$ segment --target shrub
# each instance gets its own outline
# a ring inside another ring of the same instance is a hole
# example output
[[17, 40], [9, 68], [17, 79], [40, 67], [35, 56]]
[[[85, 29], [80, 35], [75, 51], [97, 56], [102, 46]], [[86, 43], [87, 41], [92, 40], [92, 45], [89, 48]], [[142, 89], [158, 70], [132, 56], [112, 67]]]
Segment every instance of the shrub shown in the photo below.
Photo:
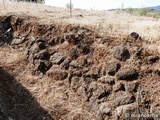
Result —
[[140, 16], [146, 16], [148, 11], [148, 9], [144, 8], [138, 10]]
[[134, 10], [133, 8], [128, 8], [127, 7], [126, 12], [132, 14]]
[[[70, 8], [70, 3], [67, 3], [66, 6], [66, 8]], [[71, 8], [73, 8], [73, 4], [71, 4]]]

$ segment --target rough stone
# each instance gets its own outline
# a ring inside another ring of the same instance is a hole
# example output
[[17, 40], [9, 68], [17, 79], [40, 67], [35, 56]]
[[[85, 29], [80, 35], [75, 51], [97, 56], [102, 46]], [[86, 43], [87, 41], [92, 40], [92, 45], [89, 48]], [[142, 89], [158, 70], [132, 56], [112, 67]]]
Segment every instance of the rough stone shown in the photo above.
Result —
[[68, 32], [70, 33], [65, 33], [64, 36], [65, 41], [66, 40], [71, 44], [75, 45], [79, 42], [77, 37], [75, 36], [73, 32]]
[[140, 57], [141, 56], [143, 52], [143, 48], [138, 48], [138, 50], [136, 52], [136, 56]]
[[106, 83], [110, 85], [114, 85], [115, 83], [115, 77], [109, 76], [104, 76], [100, 78], [96, 81], [103, 83], [106, 84]]
[[36, 41], [40, 50], [47, 48], [46, 47], [45, 41], [40, 39]]
[[54, 54], [50, 56], [50, 61], [54, 64], [61, 64], [65, 59], [65, 57], [60, 53], [54, 53]]
[[126, 91], [131, 92], [137, 92], [137, 90], [139, 83], [137, 82], [127, 82], [126, 84], [125, 82], [125, 87]]
[[21, 38], [17, 38], [13, 39], [11, 44], [14, 45], [18, 45], [23, 43], [25, 39], [25, 37]]
[[7, 43], [7, 44], [11, 42], [12, 37], [11, 26], [9, 22], [3, 21], [2, 23], [0, 20], [0, 44], [3, 45], [3, 43]]
[[46, 75], [49, 77], [51, 77], [57, 80], [62, 80], [66, 79], [68, 75], [65, 71], [66, 70], [62, 70], [59, 66], [60, 65], [54, 65], [47, 71]]
[[138, 73], [135, 69], [125, 68], [123, 69], [122, 69], [118, 72], [116, 76], [118, 80], [134, 80], [138, 78]]
[[123, 84], [120, 82], [116, 82], [114, 86], [113, 87], [113, 91], [117, 92], [118, 91], [122, 91], [120, 90], [125, 91], [125, 89], [124, 84]]
[[0, 47], [4, 45], [5, 43], [4, 42], [0, 40]]
[[76, 61], [72, 61], [70, 64], [70, 67], [75, 68], [82, 68], [82, 65], [80, 64]]
[[90, 46], [81, 42], [78, 44], [78, 47], [81, 51], [81, 53], [86, 54], [88, 54], [90, 51]]
[[36, 53], [40, 51], [40, 49], [37, 43], [34, 43], [29, 50], [29, 53]]
[[85, 66], [87, 63], [87, 59], [82, 56], [83, 57], [79, 57], [76, 61], [80, 66]]
[[87, 76], [83, 76], [83, 80], [85, 84], [89, 84], [94, 80], [92, 78], [88, 76], [87, 78]]
[[135, 96], [130, 93], [122, 91], [119, 91], [115, 93], [114, 96], [113, 104], [116, 106], [119, 106], [129, 104], [135, 102], [136, 99]]
[[34, 57], [34, 59], [47, 60], [49, 60], [50, 56], [49, 52], [45, 50], [41, 51], [40, 52], [35, 54]]
[[136, 40], [139, 38], [139, 34], [135, 33], [137, 32], [132, 32], [130, 35], [130, 37]]
[[46, 72], [51, 66], [45, 66], [47, 65], [43, 62], [45, 61], [39, 60], [34, 60], [34, 64], [33, 62], [35, 69], [35, 71], [39, 71], [43, 73], [44, 75]]
[[88, 90], [92, 92], [92, 96], [98, 100], [104, 99], [108, 97], [109, 96], [112, 89], [112, 87], [110, 85], [101, 83], [92, 82], [89, 87], [88, 89], [90, 89]]
[[71, 61], [70, 59], [65, 59], [61, 64], [61, 68], [65, 68], [63, 69], [68, 70], [69, 69], [69, 65]]
[[[140, 108], [137, 104], [133, 103], [132, 104], [124, 105], [117, 107], [113, 113], [114, 118], [111, 119], [116, 119], [120, 118], [118, 119], [129, 120], [137, 120], [135, 119], [139, 118], [143, 120], [146, 120], [152, 119], [154, 118], [150, 117], [145, 116], [151, 114], [147, 109], [141, 107]], [[141, 115], [143, 116], [140, 116]]]
[[130, 58], [130, 54], [127, 48], [122, 45], [117, 46], [113, 47], [112, 52], [113, 56], [117, 59], [121, 61], [125, 61]]
[[107, 103], [102, 103], [99, 108], [99, 110], [102, 114], [106, 114], [107, 115], [111, 114], [111, 109]]
[[83, 84], [79, 87], [77, 93], [78, 91], [78, 94], [82, 96], [84, 101], [90, 102], [91, 103], [97, 101], [101, 101], [106, 100], [109, 95], [110, 95], [112, 87], [107, 84], [98, 83], [94, 82], [90, 82], [90, 84], [86, 85], [87, 84], [83, 85]]
[[144, 62], [149, 63], [155, 63], [158, 59], [159, 61], [159, 57], [155, 55], [147, 57], [144, 59]]
[[74, 69], [70, 70], [70, 71], [73, 76], [76, 76], [81, 77], [82, 75], [82, 71], [81, 70]]
[[47, 71], [48, 70], [52, 67], [52, 62], [51, 62], [47, 60], [43, 60], [44, 63]]
[[100, 77], [101, 67], [102, 66], [95, 66], [91, 68], [87, 74], [86, 72], [86, 76], [93, 77], [91, 78], [96, 79]]
[[105, 75], [106, 75], [106, 71], [109, 75], [114, 76], [116, 73], [116, 71], [117, 73], [121, 66], [119, 63], [109, 63], [107, 64], [106, 64], [102, 70], [102, 74]]
[[81, 86], [80, 86], [77, 91], [77, 92], [81, 97], [82, 95], [83, 100], [86, 102], [89, 100], [90, 96], [91, 95], [87, 94], [86, 89], [88, 88]]
[[77, 91], [78, 88], [82, 85], [82, 81], [80, 77], [72, 77], [71, 82], [71, 88], [76, 91]]
[[71, 59], [75, 59], [78, 58], [78, 52], [77, 51], [74, 47], [69, 50], [69, 55]]

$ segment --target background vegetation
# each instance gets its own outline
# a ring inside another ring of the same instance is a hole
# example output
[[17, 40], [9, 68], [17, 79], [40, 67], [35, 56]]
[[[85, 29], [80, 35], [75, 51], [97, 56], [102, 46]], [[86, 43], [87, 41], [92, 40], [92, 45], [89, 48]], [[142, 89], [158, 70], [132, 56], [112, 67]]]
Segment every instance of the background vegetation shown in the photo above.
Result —
[[151, 10], [146, 8], [139, 8], [141, 9], [137, 8], [128, 8], [123, 11], [126, 11], [128, 13], [133, 14], [131, 15], [135, 15], [144, 16], [151, 17], [159, 19], [160, 17], [160, 11]]

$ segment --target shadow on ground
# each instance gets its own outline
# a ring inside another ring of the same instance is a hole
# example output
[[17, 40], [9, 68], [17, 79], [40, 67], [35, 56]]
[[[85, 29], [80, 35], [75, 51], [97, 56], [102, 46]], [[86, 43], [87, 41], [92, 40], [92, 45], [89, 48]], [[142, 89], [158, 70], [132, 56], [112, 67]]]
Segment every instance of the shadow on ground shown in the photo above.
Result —
[[35, 99], [28, 90], [21, 85], [18, 81], [2, 68], [0, 66], [0, 120], [53, 120], [53, 118], [39, 105]]

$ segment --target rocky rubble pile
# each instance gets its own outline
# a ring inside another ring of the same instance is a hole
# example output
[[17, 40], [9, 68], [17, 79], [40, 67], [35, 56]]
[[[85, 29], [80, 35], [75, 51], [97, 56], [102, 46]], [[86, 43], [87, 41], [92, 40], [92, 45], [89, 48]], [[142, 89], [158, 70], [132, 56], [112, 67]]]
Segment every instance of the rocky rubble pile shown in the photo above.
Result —
[[[28, 60], [31, 67], [34, 75], [46, 76], [55, 80], [56, 81], [64, 81], [67, 87], [72, 90], [80, 96], [81, 96], [83, 102], [89, 109], [87, 110], [97, 118], [94, 118], [100, 120], [107, 119], [135, 119], [137, 118], [132, 118], [131, 114], [159, 114], [160, 108], [160, 104], [157, 105], [154, 97], [150, 97], [152, 94], [159, 95], [158, 93], [152, 93], [152, 90], [143, 88], [143, 82], [148, 80], [148, 79], [152, 80], [152, 77], [160, 81], [160, 69], [153, 66], [158, 66], [159, 62], [159, 56], [149, 53], [140, 44], [144, 43], [137, 33], [131, 33], [129, 40], [123, 43], [119, 42], [113, 38], [113, 40], [109, 40], [109, 38], [104, 39], [104, 38], [97, 35], [92, 31], [85, 28], [79, 27], [74, 27], [70, 25], [66, 25], [68, 26], [51, 27], [50, 33], [43, 31], [43, 30], [47, 28], [39, 26], [38, 29], [32, 31], [29, 36], [24, 39], [26, 47], [26, 59]], [[157, 120], [160, 118], [153, 118], [153, 116], [144, 119], [152, 119]], [[35, 33], [35, 31], [37, 32], [38, 36], [32, 36], [31, 33]], [[18, 42], [20, 46], [21, 46], [22, 42]], [[17, 43], [12, 46], [17, 47]], [[137, 41], [139, 37], [140, 41]]]

